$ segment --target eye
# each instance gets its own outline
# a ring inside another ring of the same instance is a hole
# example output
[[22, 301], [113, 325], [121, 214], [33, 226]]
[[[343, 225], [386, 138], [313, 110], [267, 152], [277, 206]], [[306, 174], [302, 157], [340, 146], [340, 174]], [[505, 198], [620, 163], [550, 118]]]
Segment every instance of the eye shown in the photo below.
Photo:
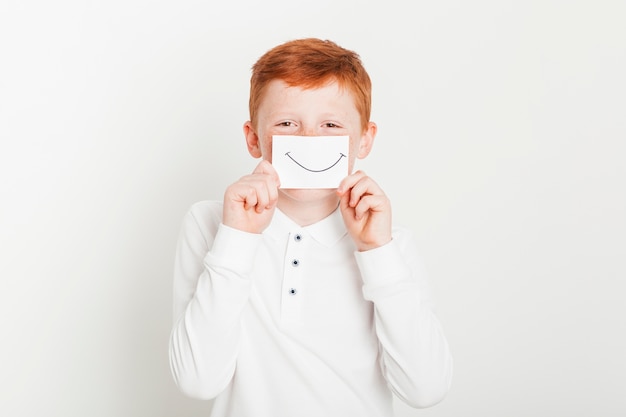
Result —
[[296, 125], [291, 121], [282, 121], [277, 124], [277, 126], [286, 127], [292, 127]]
[[340, 128], [341, 126], [333, 122], [327, 122], [323, 124], [323, 127], [330, 128]]

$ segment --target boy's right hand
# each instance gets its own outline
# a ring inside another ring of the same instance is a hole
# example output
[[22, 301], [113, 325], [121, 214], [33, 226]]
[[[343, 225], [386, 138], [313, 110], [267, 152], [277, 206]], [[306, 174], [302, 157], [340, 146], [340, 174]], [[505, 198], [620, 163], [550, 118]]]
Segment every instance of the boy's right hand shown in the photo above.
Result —
[[252, 174], [244, 176], [238, 181], [228, 187], [225, 192], [223, 210], [223, 224], [236, 229], [251, 233], [260, 233], [270, 224], [278, 199], [278, 188], [280, 184], [278, 175], [269, 161], [262, 160], [257, 166]]

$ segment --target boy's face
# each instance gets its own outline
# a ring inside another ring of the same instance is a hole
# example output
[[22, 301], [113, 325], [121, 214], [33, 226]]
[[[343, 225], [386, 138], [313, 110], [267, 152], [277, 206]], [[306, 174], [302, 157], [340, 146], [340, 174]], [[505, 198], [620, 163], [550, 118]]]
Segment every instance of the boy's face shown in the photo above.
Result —
[[353, 170], [355, 158], [364, 158], [370, 151], [376, 132], [376, 125], [370, 122], [363, 132], [360, 115], [356, 108], [352, 94], [346, 89], [341, 89], [337, 83], [333, 82], [316, 89], [303, 89], [299, 87], [290, 87], [281, 80], [273, 80], [267, 86], [258, 110], [258, 117], [256, 127], [249, 122], [244, 125], [244, 131], [250, 154], [255, 158], [262, 157], [271, 162], [272, 154], [272, 135], [328, 136], [350, 136], [349, 159], [349, 173]]

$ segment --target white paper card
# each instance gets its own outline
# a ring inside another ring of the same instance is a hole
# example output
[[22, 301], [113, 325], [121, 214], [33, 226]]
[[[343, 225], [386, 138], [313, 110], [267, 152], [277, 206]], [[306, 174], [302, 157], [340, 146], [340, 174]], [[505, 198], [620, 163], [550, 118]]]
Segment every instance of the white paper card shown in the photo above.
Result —
[[273, 137], [272, 163], [279, 176], [282, 188], [337, 188], [341, 182], [348, 174], [349, 136], [294, 136], [278, 135]]

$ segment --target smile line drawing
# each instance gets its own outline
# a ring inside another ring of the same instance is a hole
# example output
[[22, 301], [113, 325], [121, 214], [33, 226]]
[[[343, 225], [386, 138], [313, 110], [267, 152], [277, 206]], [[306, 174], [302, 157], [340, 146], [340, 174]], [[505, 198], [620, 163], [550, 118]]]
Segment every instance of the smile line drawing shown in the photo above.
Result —
[[342, 158], [346, 157], [347, 156], [342, 153], [340, 153], [340, 155], [337, 161], [330, 166], [324, 169], [318, 170], [313, 170], [306, 167], [301, 164], [292, 157], [291, 158], [290, 151], [285, 153], [285, 155], [289, 158], [295, 163], [304, 169], [311, 172], [317, 173], [321, 172], [326, 171], [332, 168], [340, 162]]

